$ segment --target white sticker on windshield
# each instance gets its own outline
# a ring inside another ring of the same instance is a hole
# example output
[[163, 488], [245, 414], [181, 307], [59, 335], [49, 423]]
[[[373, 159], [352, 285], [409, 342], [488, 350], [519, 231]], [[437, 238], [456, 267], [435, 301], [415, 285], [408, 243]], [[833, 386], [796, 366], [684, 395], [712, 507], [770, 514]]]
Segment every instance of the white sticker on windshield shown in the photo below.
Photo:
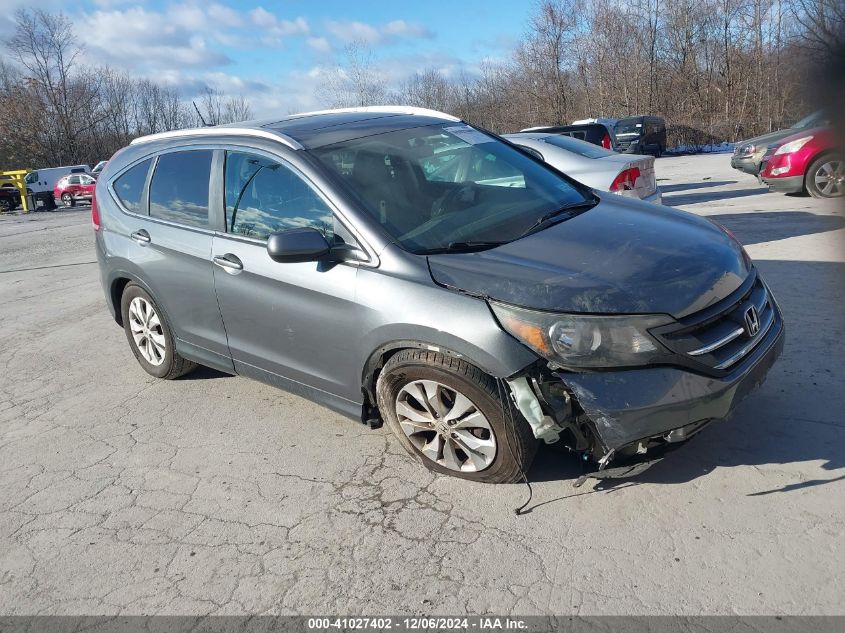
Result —
[[493, 141], [493, 139], [485, 134], [467, 125], [459, 125], [444, 128], [444, 131], [457, 137], [469, 144], [474, 145]]

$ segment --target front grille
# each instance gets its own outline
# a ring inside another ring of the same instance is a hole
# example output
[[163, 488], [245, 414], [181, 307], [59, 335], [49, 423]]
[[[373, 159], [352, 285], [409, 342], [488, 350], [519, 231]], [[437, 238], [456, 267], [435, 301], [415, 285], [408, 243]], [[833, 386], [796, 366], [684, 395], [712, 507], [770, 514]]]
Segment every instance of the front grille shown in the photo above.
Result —
[[698, 364], [719, 372], [729, 370], [754, 350], [773, 326], [776, 320], [775, 305], [766, 287], [755, 273], [738, 290], [725, 300], [716, 305], [680, 320], [680, 324], [659, 328], [654, 332], [667, 347], [693, 364]]

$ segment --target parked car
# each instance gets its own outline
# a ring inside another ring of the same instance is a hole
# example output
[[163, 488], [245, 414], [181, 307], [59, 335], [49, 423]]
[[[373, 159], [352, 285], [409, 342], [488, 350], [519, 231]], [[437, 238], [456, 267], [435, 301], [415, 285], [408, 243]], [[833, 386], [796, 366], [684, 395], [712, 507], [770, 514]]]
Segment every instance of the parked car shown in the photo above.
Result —
[[598, 467], [677, 444], [728, 413], [764, 378], [783, 346], [783, 321], [776, 301], [742, 246], [724, 228], [686, 212], [592, 190], [497, 137], [446, 114], [408, 107], [372, 107], [295, 115], [246, 124], [167, 132], [137, 139], [110, 160], [99, 179], [92, 211], [97, 256], [107, 304], [144, 371], [171, 380], [201, 365], [266, 381], [375, 426], [383, 419], [407, 451], [432, 470], [482, 482], [513, 482], [529, 467], [539, 442], [561, 439]]
[[569, 137], [556, 134], [538, 133], [520, 133], [503, 136], [508, 140], [528, 151], [569, 176], [593, 188], [625, 196], [637, 198], [658, 204], [662, 203], [662, 194], [656, 184], [653, 157], [621, 154]]
[[596, 123], [578, 124], [559, 126], [542, 126], [523, 129], [520, 133], [552, 133], [560, 135], [564, 135], [612, 150], [616, 149], [616, 144], [613, 133], [613, 130], [603, 123], [597, 122]]
[[55, 208], [54, 195], [54, 191], [57, 181], [63, 176], [67, 174], [74, 174], [89, 173], [91, 168], [87, 165], [76, 165], [72, 166], [49, 168], [42, 168], [32, 171], [25, 176], [25, 180], [27, 187], [27, 191], [32, 194], [37, 205], [39, 201], [44, 208]]
[[107, 161], [103, 160], [104, 161], [99, 161], [91, 171], [91, 175], [98, 176], [107, 163]]
[[832, 128], [815, 128], [801, 131], [782, 139], [781, 143], [772, 152], [760, 177], [772, 191], [787, 193], [806, 192], [817, 198], [826, 198], [839, 197], [845, 194], [845, 153]]
[[736, 143], [731, 160], [731, 167], [754, 176], [759, 176], [762, 170], [761, 164], [769, 147], [779, 145], [782, 140], [795, 134], [799, 131], [819, 127], [829, 126], [830, 118], [824, 111], [817, 111], [799, 120], [791, 127], [755, 137]]
[[21, 206], [21, 199], [20, 192], [14, 184], [8, 182], [0, 184], [0, 212], [7, 212], [15, 209]]
[[633, 116], [621, 119], [617, 122], [614, 131], [616, 146], [619, 152], [638, 154], [650, 154], [659, 158], [665, 151], [667, 142], [665, 122], [663, 118], [655, 116]]
[[92, 176], [87, 174], [69, 174], [60, 178], [57, 182], [54, 189], [53, 196], [56, 204], [60, 203], [67, 207], [75, 206], [76, 203], [82, 201], [90, 201], [94, 193], [96, 183], [96, 179]]

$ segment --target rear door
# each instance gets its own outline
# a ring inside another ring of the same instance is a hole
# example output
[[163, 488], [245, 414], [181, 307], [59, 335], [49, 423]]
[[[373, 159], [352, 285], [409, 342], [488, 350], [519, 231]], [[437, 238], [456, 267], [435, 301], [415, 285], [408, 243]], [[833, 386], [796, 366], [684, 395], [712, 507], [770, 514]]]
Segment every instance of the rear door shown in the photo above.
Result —
[[266, 250], [266, 240], [271, 233], [297, 227], [312, 227], [322, 232], [330, 243], [358, 244], [339, 220], [323, 195], [292, 165], [271, 155], [245, 149], [226, 152], [224, 176], [225, 232], [217, 233], [213, 243], [214, 277], [218, 300], [228, 335], [229, 346], [237, 372], [297, 391], [307, 387], [338, 396], [349, 402], [360, 402], [360, 368], [351, 362], [357, 341], [361, 307], [355, 303], [357, 267], [351, 264], [318, 262], [280, 263], [271, 260]]
[[209, 149], [182, 149], [161, 154], [157, 157], [140, 162], [118, 176], [112, 184], [112, 190], [128, 214], [128, 220], [124, 224], [127, 235], [127, 257], [137, 268], [138, 273], [163, 311], [176, 338], [177, 349], [189, 356], [211, 366], [228, 370], [232, 369], [223, 323], [214, 292], [211, 253], [213, 233], [209, 220], [211, 167], [215, 153]]

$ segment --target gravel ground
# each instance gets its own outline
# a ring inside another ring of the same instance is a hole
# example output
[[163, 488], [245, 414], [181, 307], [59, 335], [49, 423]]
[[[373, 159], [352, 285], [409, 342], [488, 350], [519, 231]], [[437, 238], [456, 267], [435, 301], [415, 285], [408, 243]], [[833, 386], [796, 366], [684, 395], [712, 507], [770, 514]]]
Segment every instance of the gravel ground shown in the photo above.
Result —
[[87, 209], [0, 217], [0, 364], [4, 369], [0, 400], [0, 614], [412, 613], [439, 614], [845, 614], [845, 423], [843, 291], [845, 216], [837, 204], [767, 193], [752, 178], [730, 170], [727, 155], [663, 158], [655, 163], [667, 203], [720, 221], [743, 241], [782, 305], [788, 328], [785, 353], [763, 386], [744, 402], [731, 420], [714, 425], [635, 481], [571, 487], [580, 469], [574, 456], [544, 447], [529, 475], [535, 490], [530, 514], [513, 514], [528, 493], [524, 485], [484, 486], [430, 474], [405, 455], [385, 429], [373, 431], [301, 399], [258, 383], [205, 370], [173, 382], [155, 381], [135, 363], [122, 331], [109, 318], [98, 279]]

